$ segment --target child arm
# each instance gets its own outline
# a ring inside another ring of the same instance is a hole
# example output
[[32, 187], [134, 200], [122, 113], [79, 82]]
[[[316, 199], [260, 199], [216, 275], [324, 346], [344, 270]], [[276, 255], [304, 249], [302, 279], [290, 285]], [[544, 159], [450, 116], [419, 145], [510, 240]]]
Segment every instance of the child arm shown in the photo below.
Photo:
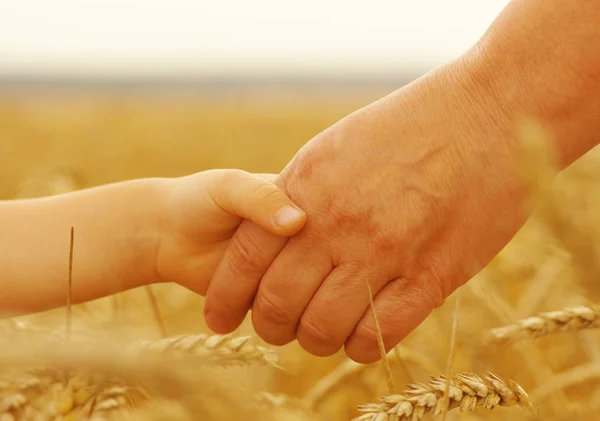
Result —
[[73, 225], [75, 232], [73, 270], [73, 302], [82, 302], [157, 281], [152, 258], [158, 236], [159, 183], [157, 179], [143, 179], [114, 184], [51, 197], [0, 202], [0, 283], [3, 292], [0, 296], [0, 305], [3, 315], [8, 315], [40, 311], [62, 305], [66, 302], [68, 274], [70, 231]]
[[[46, 310], [66, 304], [71, 226], [75, 228], [74, 245], [72, 303], [87, 301], [156, 282], [175, 281], [157, 269], [157, 253], [166, 238], [182, 242], [168, 260], [184, 262], [203, 259], [202, 253], [213, 255], [232, 236], [243, 217], [251, 219], [270, 232], [283, 236], [292, 235], [304, 226], [305, 216], [302, 211], [297, 212], [289, 224], [277, 225], [277, 216], [282, 208], [299, 210], [282, 191], [266, 178], [236, 170], [214, 170], [174, 179], [150, 178], [121, 182], [51, 197], [0, 202], [0, 309], [1, 317]], [[211, 278], [213, 267], [204, 264], [194, 276]], [[192, 238], [194, 245], [180, 239], [182, 234]]]

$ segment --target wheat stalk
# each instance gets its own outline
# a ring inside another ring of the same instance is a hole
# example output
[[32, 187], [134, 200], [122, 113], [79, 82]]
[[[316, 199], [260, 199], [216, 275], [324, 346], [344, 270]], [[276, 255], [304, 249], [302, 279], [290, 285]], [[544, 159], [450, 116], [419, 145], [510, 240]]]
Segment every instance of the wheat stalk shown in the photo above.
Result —
[[453, 376], [449, 383], [444, 376], [430, 378], [429, 384], [412, 384], [404, 394], [385, 396], [381, 398], [381, 403], [363, 405], [358, 408], [363, 414], [352, 421], [419, 421], [427, 414], [440, 415], [445, 408], [443, 396], [448, 387], [448, 410], [458, 408], [462, 411], [471, 411], [480, 406], [491, 410], [498, 406], [511, 406], [516, 405], [531, 406], [530, 400], [524, 389], [512, 380], [505, 381], [494, 374], [489, 373], [483, 378], [471, 373], [460, 373]]
[[164, 321], [159, 308], [157, 300], [151, 285], [147, 285], [145, 288], [156, 325], [157, 325], [162, 338], [167, 337], [167, 333]]
[[263, 364], [277, 366], [278, 358], [275, 352], [267, 348], [250, 344], [250, 337], [245, 336], [239, 337], [233, 337], [226, 335], [214, 335], [200, 334], [198, 335], [184, 335], [166, 338], [156, 341], [142, 341], [135, 344], [132, 348], [134, 352], [142, 353], [147, 352], [155, 352], [173, 357], [182, 356], [192, 356], [208, 362], [223, 365], [240, 365]]
[[541, 313], [539, 315], [520, 320], [513, 324], [491, 330], [486, 337], [486, 343], [494, 343], [498, 344], [507, 343], [513, 343], [523, 339], [536, 338], [552, 334], [570, 331], [576, 331], [584, 329], [595, 328], [600, 326], [600, 308], [596, 307], [580, 306], [575, 307], [569, 307], [561, 310]]
[[[445, 378], [450, 378], [456, 350], [456, 340], [457, 332], [460, 307], [460, 291], [457, 291], [456, 300], [451, 331], [450, 342], [450, 351], [448, 354], [445, 374]], [[450, 390], [451, 382], [446, 382], [442, 398], [442, 421], [446, 421], [449, 408], [450, 396]]]
[[[309, 391], [303, 399], [304, 406], [314, 409], [337, 388], [344, 384], [349, 377], [356, 375], [373, 366], [372, 364], [360, 364], [349, 359], [345, 359], [335, 368], [328, 374], [320, 379]], [[440, 370], [433, 361], [424, 354], [416, 352], [399, 344], [394, 350], [395, 352], [389, 354], [390, 361], [405, 361], [421, 367], [430, 373], [440, 372]]]

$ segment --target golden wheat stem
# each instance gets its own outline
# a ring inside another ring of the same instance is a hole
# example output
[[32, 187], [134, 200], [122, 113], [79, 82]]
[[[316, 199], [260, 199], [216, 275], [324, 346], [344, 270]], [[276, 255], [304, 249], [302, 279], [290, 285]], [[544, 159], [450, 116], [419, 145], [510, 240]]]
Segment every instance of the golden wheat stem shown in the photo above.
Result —
[[558, 374], [549, 381], [540, 386], [532, 392], [532, 396], [536, 401], [540, 401], [546, 399], [551, 395], [558, 391], [573, 385], [584, 383], [590, 380], [600, 378], [600, 364], [596, 362], [590, 362], [592, 363], [583, 364], [562, 372]]
[[382, 397], [380, 403], [363, 405], [358, 408], [363, 414], [352, 421], [420, 421], [427, 414], [439, 415], [444, 409], [443, 398], [445, 389], [449, 385], [449, 402], [448, 409], [459, 408], [463, 411], [471, 411], [478, 407], [482, 407], [490, 410], [500, 406], [509, 406], [518, 405], [532, 407], [529, 397], [522, 387], [512, 380], [504, 380], [491, 372], [482, 378], [472, 373], [460, 373], [453, 376], [449, 381], [443, 376], [430, 378], [429, 384], [410, 384], [408, 390], [401, 394]]
[[153, 316], [158, 327], [162, 338], [166, 338], [167, 336], [165, 325], [162, 318], [156, 297], [152, 289], [151, 285], [147, 285], [145, 288], [152, 311]]
[[112, 318], [112, 322], [116, 324], [118, 323], [119, 319], [121, 306], [119, 300], [119, 294], [114, 294], [111, 299]]
[[600, 264], [597, 259], [597, 250], [592, 231], [583, 226], [581, 221], [572, 219], [573, 204], [572, 191], [569, 185], [558, 175], [557, 157], [556, 152], [552, 146], [552, 134], [537, 122], [529, 121], [521, 125], [518, 135], [520, 141], [523, 161], [522, 165], [523, 175], [526, 181], [532, 190], [531, 205], [538, 205], [540, 209], [540, 215], [552, 231], [556, 238], [560, 240], [573, 259], [575, 269], [579, 272], [579, 276], [585, 285], [593, 285], [600, 270]]
[[304, 398], [303, 401], [306, 407], [313, 409], [341, 383], [345, 379], [365, 369], [367, 365], [357, 363], [350, 359], [346, 359], [341, 363], [332, 371], [317, 382]]
[[393, 379], [392, 373], [384, 343], [381, 329], [378, 320], [376, 313], [373, 297], [372, 290], [369, 282], [367, 280], [367, 287], [369, 300], [376, 331], [377, 335], [377, 341], [380, 353], [381, 358], [385, 373], [389, 392], [391, 394], [395, 394], [395, 387]]
[[442, 372], [441, 371], [440, 367], [430, 358], [423, 353], [415, 351], [409, 348], [402, 346], [398, 346], [396, 351], [397, 356], [402, 357], [406, 361], [423, 368], [429, 374]]
[[69, 258], [68, 277], [67, 300], [66, 317], [65, 334], [65, 338], [68, 342], [70, 339], [72, 320], [72, 274], [73, 264], [74, 242], [74, 228], [72, 225], [70, 232], [70, 241]]
[[554, 290], [554, 285], [561, 281], [560, 274], [561, 270], [564, 270], [566, 258], [562, 250], [556, 250], [555, 252], [558, 256], [554, 255], [540, 266], [527, 288], [520, 298], [516, 307], [516, 314], [520, 317], [526, 317], [531, 314], [539, 312], [542, 304], [547, 298], [550, 292]]
[[[393, 351], [394, 351], [393, 355], [398, 362], [408, 381], [408, 382], [413, 383], [415, 380], [412, 374], [405, 358], [400, 352], [400, 347], [396, 346]], [[436, 371], [438, 370], [434, 371], [432, 372], [438, 372]]]
[[[450, 378], [452, 370], [452, 366], [454, 359], [456, 348], [456, 339], [458, 323], [458, 319], [460, 308], [460, 291], [458, 291], [456, 296], [456, 300], [452, 324], [450, 340], [450, 349], [447, 360], [446, 371], [446, 378]], [[446, 382], [446, 386], [444, 391], [442, 409], [442, 421], [446, 421], [447, 414], [449, 407], [449, 402], [450, 398], [449, 394], [450, 390], [450, 382]]]

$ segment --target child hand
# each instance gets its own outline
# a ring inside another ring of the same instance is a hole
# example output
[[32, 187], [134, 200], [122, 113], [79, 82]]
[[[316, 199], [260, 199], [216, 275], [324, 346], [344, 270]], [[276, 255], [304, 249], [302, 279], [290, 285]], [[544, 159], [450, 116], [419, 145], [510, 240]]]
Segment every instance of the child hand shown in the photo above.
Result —
[[275, 175], [258, 175], [239, 170], [209, 170], [185, 177], [166, 180], [163, 185], [163, 189], [165, 201], [160, 213], [160, 237], [156, 254], [156, 268], [159, 282], [175, 282], [195, 292], [204, 295], [213, 274], [224, 253], [229, 241], [244, 218], [251, 220], [269, 232], [282, 236], [291, 236], [301, 230], [306, 221], [306, 216], [273, 182]]

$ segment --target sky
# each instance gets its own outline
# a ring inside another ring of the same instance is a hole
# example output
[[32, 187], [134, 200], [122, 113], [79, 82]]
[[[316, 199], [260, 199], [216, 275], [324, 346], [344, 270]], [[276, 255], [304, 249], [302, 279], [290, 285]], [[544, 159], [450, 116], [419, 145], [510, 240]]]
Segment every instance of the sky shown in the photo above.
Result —
[[304, 0], [300, 1], [266, 0], [0, 0], [0, 75], [145, 76], [159, 75], [230, 76], [259, 75], [389, 74], [417, 67], [431, 67], [456, 57], [477, 41], [509, 0]]

